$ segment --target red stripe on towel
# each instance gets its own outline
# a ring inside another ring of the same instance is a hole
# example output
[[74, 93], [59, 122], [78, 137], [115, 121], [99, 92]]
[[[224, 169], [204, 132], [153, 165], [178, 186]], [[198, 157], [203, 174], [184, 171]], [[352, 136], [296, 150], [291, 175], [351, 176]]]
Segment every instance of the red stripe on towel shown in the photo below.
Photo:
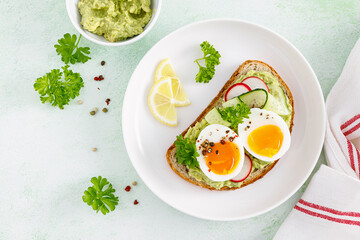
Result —
[[317, 213], [303, 208], [296, 205], [294, 208], [295, 209], [299, 211], [314, 217], [322, 218], [323, 219], [334, 222], [339, 223], [351, 225], [355, 225], [360, 226], [360, 221], [356, 221], [343, 219], [331, 217], [324, 214]]
[[356, 173], [355, 168], [354, 161], [353, 150], [351, 142], [348, 140], [347, 139], [347, 144], [349, 155], [351, 167]]
[[360, 212], [346, 212], [337, 210], [323, 206], [319, 205], [306, 201], [302, 199], [300, 199], [299, 202], [300, 203], [306, 206], [311, 207], [315, 209], [316, 209], [328, 212], [333, 214], [345, 216], [358, 217], [360, 217]]
[[345, 132], [344, 133], [345, 137], [346, 136], [352, 133], [360, 128], [360, 123], [358, 123], [358, 124], [354, 126], [354, 127], [349, 130]]
[[360, 118], [360, 114], [359, 114], [357, 115], [356, 115], [352, 118], [343, 124], [341, 126], [341, 130], [342, 130], [354, 122], [358, 119]]
[[359, 177], [360, 175], [360, 156], [359, 152], [355, 147], [356, 150], [358, 162], [358, 163]]

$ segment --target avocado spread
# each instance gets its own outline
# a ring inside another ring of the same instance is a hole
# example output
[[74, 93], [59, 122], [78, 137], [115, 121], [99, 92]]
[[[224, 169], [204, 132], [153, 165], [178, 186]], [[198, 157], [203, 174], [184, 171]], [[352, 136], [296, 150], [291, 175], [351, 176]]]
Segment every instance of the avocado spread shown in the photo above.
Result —
[[[283, 91], [277, 78], [270, 73], [251, 70], [245, 75], [239, 76], [241, 77], [234, 82], [236, 83], [240, 82], [248, 77], [253, 76], [260, 78], [266, 83], [269, 89], [269, 96], [271, 100], [272, 111], [273, 111], [283, 118], [289, 127], [290, 126], [292, 113], [292, 107], [288, 98]], [[189, 171], [189, 175], [199, 181], [202, 181], [214, 188], [219, 189], [225, 186], [232, 188], [233, 187], [240, 187], [243, 182], [233, 182], [229, 180], [217, 182], [210, 179], [202, 172], [200, 168], [190, 168]], [[200, 133], [209, 124], [204, 118], [201, 122], [195, 123], [197, 124], [189, 129], [184, 137], [190, 139], [190, 141], [195, 142], [198, 137]], [[252, 168], [251, 172], [261, 169], [268, 165], [269, 163], [256, 158], [251, 155], [245, 150], [245, 153], [251, 158], [252, 162]]]
[[78, 4], [79, 11], [82, 17], [81, 20], [81, 24], [83, 28], [95, 34], [102, 35], [111, 42], [121, 41], [139, 34], [142, 33], [145, 26], [150, 20], [152, 15], [152, 11], [150, 7], [150, 0], [80, 0]]

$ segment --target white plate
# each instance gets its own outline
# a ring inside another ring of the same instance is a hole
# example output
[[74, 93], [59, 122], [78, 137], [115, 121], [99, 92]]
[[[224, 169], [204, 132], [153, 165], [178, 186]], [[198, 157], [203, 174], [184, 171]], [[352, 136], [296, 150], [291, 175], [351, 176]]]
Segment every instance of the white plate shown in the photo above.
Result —
[[[316, 76], [307, 61], [295, 47], [282, 37], [266, 28], [247, 22], [228, 19], [219, 19], [194, 23], [179, 29], [165, 37], [149, 50], [135, 70], [129, 83], [124, 100], [122, 117], [123, 133], [127, 151], [134, 166], [140, 176], [146, 184], [157, 196], [170, 205], [183, 212], [200, 218], [216, 220], [236, 220], [252, 217], [266, 212], [281, 204], [297, 191], [309, 176], [317, 161], [323, 144], [325, 129], [325, 110], [322, 92]], [[172, 171], [167, 162], [165, 155], [168, 148], [179, 134], [190, 125], [215, 96], [239, 65], [249, 59], [264, 61], [274, 68], [285, 81], [293, 93], [295, 105], [294, 125], [290, 150], [265, 177], [246, 187], [233, 191], [210, 191], [194, 185], [184, 180]], [[169, 127], [158, 122], [152, 115], [147, 104], [147, 97], [153, 84], [155, 71], [159, 61], [169, 57], [192, 103], [188, 106], [177, 108], [179, 125], [175, 127]], [[193, 59], [203, 56], [199, 44], [205, 40], [209, 41], [221, 54], [221, 64], [216, 67], [216, 74], [209, 84], [194, 83], [198, 68]]]

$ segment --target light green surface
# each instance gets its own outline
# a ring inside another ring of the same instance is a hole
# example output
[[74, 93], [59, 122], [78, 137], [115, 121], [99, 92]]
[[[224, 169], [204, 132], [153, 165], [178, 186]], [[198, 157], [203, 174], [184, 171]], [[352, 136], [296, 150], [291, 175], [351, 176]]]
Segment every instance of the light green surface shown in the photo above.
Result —
[[[128, 80], [140, 59], [158, 40], [179, 27], [198, 20], [221, 17], [243, 19], [263, 25], [281, 34], [295, 45], [309, 61], [318, 77], [326, 97], [340, 73], [349, 53], [360, 34], [360, 2], [356, 0], [269, 1], [251, 0], [244, 1], [234, 0], [221, 1], [215, 0], [179, 0], [165, 1], [157, 23], [146, 37], [129, 46], [115, 48], [98, 46], [84, 39], [82, 43], [90, 47], [92, 60], [84, 65], [76, 65], [73, 69], [81, 73], [85, 81], [85, 86], [81, 91], [80, 99], [85, 103], [79, 106], [75, 101], [63, 110], [42, 104], [32, 86], [36, 78], [61, 64], [53, 46], [65, 32], [76, 33], [67, 16], [64, 1], [0, 1], [2, 12], [0, 18], [2, 33], [0, 37], [0, 184], [0, 239], [194, 239], [271, 239], [304, 190], [305, 185], [290, 199], [275, 209], [263, 215], [247, 220], [231, 222], [220, 222], [200, 220], [186, 215], [165, 204], [152, 193], [139, 178], [131, 164], [124, 146], [121, 127], [121, 107]], [[91, 210], [81, 199], [84, 190], [89, 186], [91, 176], [107, 176], [119, 194], [120, 201], [116, 211], [104, 216]], [[99, 113], [93, 118], [88, 113], [94, 107], [104, 107], [106, 97], [112, 98], [108, 114]], [[139, 182], [128, 194], [122, 189], [134, 180]], [[105, 81], [96, 83], [92, 78], [103, 73]], [[133, 199], [139, 199], [140, 205], [132, 206]], [[103, 68], [99, 64], [101, 60], [107, 61]], [[95, 153], [91, 151], [92, 146], [100, 149]], [[318, 164], [325, 162], [323, 153]]]

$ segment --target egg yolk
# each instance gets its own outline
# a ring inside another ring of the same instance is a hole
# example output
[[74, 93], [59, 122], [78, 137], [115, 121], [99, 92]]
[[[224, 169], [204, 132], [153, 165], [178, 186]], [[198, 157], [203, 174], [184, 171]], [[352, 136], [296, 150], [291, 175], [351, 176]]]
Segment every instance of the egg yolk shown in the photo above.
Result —
[[211, 147], [211, 152], [206, 154], [205, 156], [205, 160], [209, 170], [216, 174], [221, 175], [231, 174], [238, 165], [240, 160], [240, 152], [238, 146], [232, 142], [222, 142], [224, 143], [218, 142], [220, 143], [215, 143], [213, 147]]
[[272, 125], [264, 125], [252, 131], [249, 135], [247, 140], [250, 148], [253, 151], [257, 154], [268, 157], [272, 157], [278, 153], [282, 145], [283, 139], [283, 134], [281, 130], [278, 126]]

